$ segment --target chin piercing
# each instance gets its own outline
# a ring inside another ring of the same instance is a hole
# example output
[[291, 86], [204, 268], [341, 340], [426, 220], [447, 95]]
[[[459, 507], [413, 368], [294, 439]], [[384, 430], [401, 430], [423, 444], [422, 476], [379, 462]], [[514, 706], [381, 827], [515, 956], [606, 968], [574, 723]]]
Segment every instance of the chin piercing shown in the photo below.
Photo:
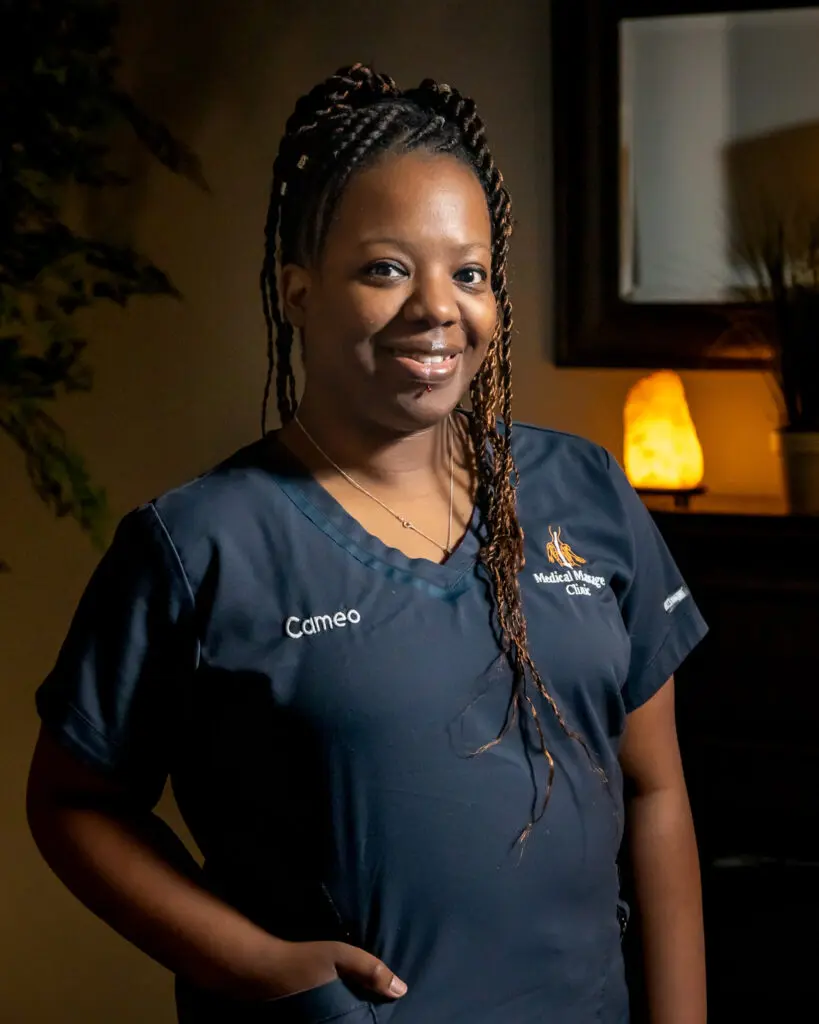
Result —
[[428, 394], [429, 393], [432, 391], [432, 386], [429, 384], [427, 384], [425, 390]]

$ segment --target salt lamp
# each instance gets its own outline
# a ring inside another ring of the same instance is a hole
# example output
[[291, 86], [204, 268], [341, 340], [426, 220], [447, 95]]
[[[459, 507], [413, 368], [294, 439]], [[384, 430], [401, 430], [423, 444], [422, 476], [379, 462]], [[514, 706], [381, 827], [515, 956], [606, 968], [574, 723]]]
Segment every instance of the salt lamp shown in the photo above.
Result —
[[637, 490], [668, 491], [696, 491], [701, 484], [704, 470], [703, 453], [686, 400], [683, 384], [679, 376], [672, 371], [659, 371], [639, 380], [629, 391], [624, 410], [624, 465], [629, 480]]

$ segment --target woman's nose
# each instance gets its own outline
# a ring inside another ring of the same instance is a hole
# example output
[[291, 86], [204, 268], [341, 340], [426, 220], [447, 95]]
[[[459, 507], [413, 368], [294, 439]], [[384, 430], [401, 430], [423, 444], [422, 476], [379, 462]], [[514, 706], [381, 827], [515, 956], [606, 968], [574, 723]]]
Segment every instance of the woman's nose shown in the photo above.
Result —
[[413, 323], [421, 323], [430, 327], [444, 327], [455, 323], [460, 317], [455, 285], [449, 275], [427, 274], [415, 277], [413, 291], [405, 303], [404, 312], [407, 320]]

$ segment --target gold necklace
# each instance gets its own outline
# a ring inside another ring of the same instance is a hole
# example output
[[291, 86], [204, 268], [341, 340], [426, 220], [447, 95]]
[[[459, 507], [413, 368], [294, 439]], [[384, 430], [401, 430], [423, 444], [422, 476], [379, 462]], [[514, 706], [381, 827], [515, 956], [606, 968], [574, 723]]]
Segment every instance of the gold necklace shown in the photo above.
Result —
[[450, 474], [450, 494], [447, 539], [446, 545], [442, 545], [417, 527], [408, 519], [394, 510], [347, 473], [325, 452], [300, 421], [298, 414], [294, 413], [293, 420], [307, 439], [324, 459], [348, 482], [356, 489], [375, 502], [400, 522], [405, 529], [411, 530], [435, 546], [439, 548], [447, 555], [452, 554], [452, 527], [454, 500], [454, 447], [452, 441], [452, 432], [451, 419], [447, 419], [447, 433], [449, 444]]

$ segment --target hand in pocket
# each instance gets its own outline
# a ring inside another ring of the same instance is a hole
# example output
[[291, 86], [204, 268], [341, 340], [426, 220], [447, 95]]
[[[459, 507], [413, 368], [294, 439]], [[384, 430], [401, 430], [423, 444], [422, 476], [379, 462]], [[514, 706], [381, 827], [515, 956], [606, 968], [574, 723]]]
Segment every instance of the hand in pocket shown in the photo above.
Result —
[[383, 962], [361, 949], [344, 943], [322, 942], [283, 943], [269, 977], [271, 993], [270, 998], [283, 997], [319, 987], [339, 978], [354, 989], [371, 992], [383, 998], [394, 1000], [403, 996], [408, 988]]

